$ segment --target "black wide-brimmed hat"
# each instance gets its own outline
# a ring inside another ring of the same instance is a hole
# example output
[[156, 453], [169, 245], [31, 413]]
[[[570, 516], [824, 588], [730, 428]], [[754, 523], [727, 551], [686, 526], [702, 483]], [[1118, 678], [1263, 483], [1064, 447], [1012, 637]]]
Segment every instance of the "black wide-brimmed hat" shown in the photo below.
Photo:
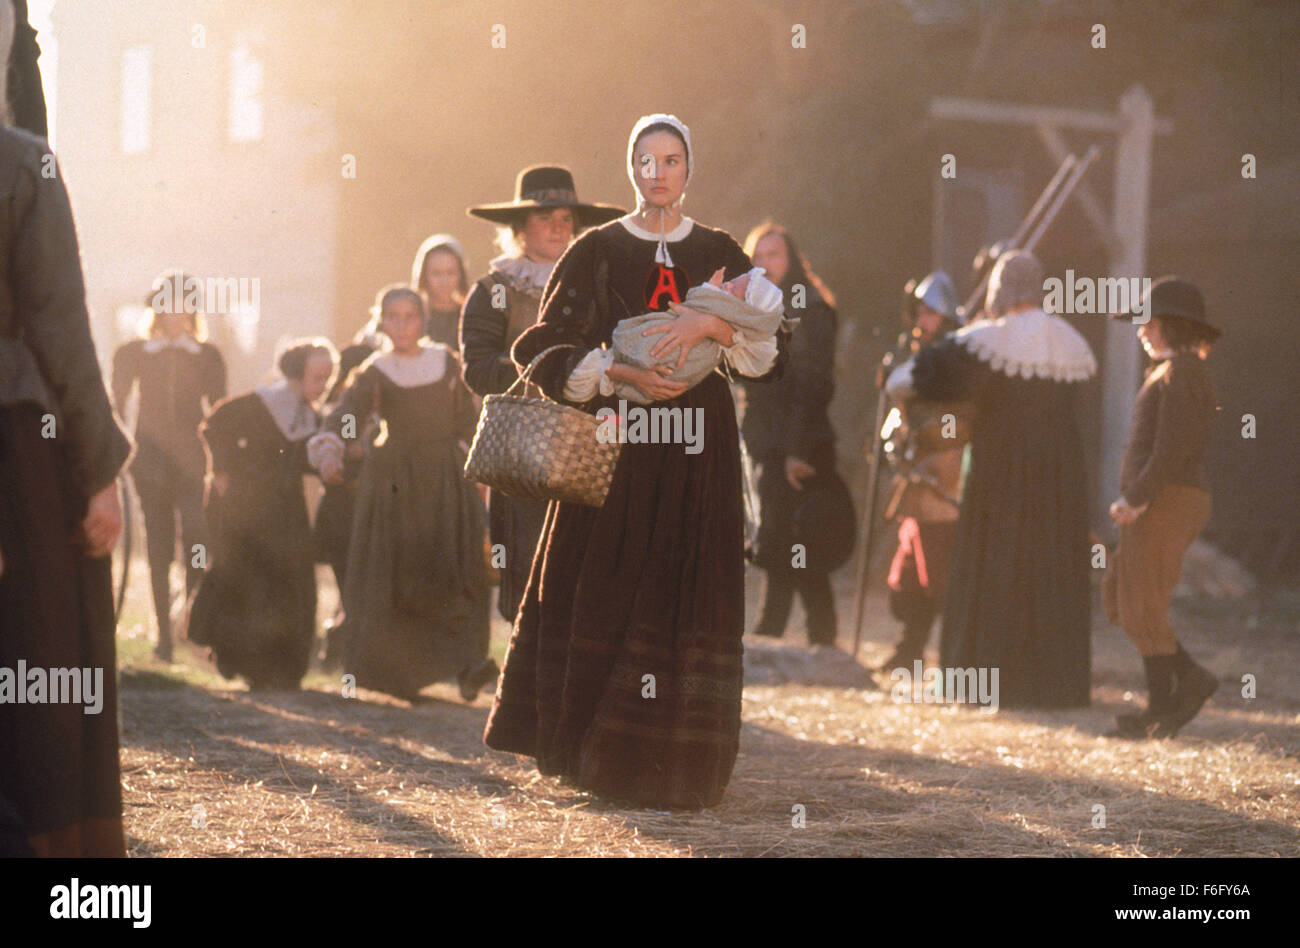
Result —
[[1168, 274], [1153, 281], [1144, 300], [1149, 307], [1148, 311], [1151, 317], [1172, 317], [1185, 320], [1212, 342], [1221, 335], [1221, 330], [1208, 321], [1203, 296], [1198, 288], [1188, 280]]
[[576, 226], [585, 227], [598, 225], [622, 216], [627, 212], [623, 208], [606, 204], [590, 204], [578, 201], [572, 172], [567, 167], [538, 165], [523, 169], [517, 176], [514, 201], [470, 206], [466, 213], [500, 224], [511, 224], [529, 211], [560, 207], [573, 208]]

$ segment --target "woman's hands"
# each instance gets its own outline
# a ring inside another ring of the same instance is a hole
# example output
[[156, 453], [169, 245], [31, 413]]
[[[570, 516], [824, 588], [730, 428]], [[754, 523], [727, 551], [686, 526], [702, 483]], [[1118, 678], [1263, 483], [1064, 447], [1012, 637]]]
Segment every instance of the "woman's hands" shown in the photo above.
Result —
[[214, 472], [211, 480], [212, 486], [219, 497], [224, 497], [229, 487], [229, 475], [225, 472]]
[[318, 469], [323, 482], [335, 485], [342, 483], [343, 477], [344, 463], [342, 457], [332, 456], [323, 460]]
[[82, 522], [82, 538], [86, 556], [93, 558], [99, 558], [110, 554], [117, 541], [123, 526], [123, 517], [119, 499], [117, 481], [112, 481], [90, 498], [86, 516]]
[[734, 330], [718, 317], [681, 304], [673, 303], [668, 306], [676, 318], [659, 326], [643, 331], [643, 336], [664, 333], [663, 337], [651, 351], [651, 357], [658, 358], [680, 345], [680, 355], [674, 370], [681, 368], [692, 348], [704, 339], [713, 339], [723, 346], [730, 346], [734, 339]]
[[1109, 512], [1111, 519], [1120, 526], [1133, 523], [1147, 508], [1147, 504], [1136, 508], [1131, 506], [1125, 498], [1122, 496], [1110, 505]]
[[665, 365], [659, 364], [647, 369], [616, 363], [607, 368], [605, 375], [612, 381], [629, 383], [653, 402], [664, 401], [678, 396], [685, 392], [688, 387], [684, 383], [670, 380], [665, 377], [674, 371]]

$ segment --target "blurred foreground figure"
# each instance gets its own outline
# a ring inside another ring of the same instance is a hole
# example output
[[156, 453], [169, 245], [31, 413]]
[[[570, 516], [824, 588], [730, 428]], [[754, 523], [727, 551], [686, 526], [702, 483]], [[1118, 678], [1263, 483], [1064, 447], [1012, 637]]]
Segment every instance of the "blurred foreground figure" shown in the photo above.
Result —
[[[3, 126], [0, 114], [0, 376], [0, 855], [99, 857], [124, 856], [119, 778], [114, 624], [109, 556], [123, 524], [115, 480], [130, 452], [130, 444], [113, 415], [92, 342], [74, 224], [60, 169], [46, 176], [48, 144], [37, 136]], [[15, 22], [8, 2], [0, 4], [0, 63], [7, 63]], [[7, 100], [4, 70], [0, 70], [0, 104]]]
[[1194, 717], [1219, 684], [1215, 676], [1192, 660], [1178, 642], [1169, 621], [1169, 608], [1187, 548], [1209, 521], [1211, 502], [1205, 460], [1217, 408], [1215, 391], [1205, 360], [1220, 331], [1207, 321], [1202, 296], [1194, 285], [1176, 277], [1163, 277], [1150, 287], [1150, 319], [1138, 329], [1138, 336], [1153, 363], [1135, 402], [1131, 432], [1121, 466], [1121, 497], [1111, 505], [1110, 516], [1119, 526], [1119, 545], [1110, 562], [1103, 588], [1103, 599], [1110, 620], [1121, 625], [1143, 658], [1149, 693], [1148, 708], [1142, 713], [1120, 715], [1116, 735], [1126, 737], [1172, 737]]
[[1002, 708], [1058, 708], [1087, 706], [1090, 699], [1090, 590], [1083, 452], [1074, 406], [1077, 384], [1093, 376], [1097, 365], [1087, 342], [1061, 318], [1043, 311], [1042, 266], [1031, 253], [1016, 250], [1001, 257], [992, 271], [987, 298], [987, 318], [955, 332], [940, 343], [920, 350], [908, 376], [898, 379], [898, 389], [933, 401], [969, 399], [975, 405], [971, 452], [950, 572], [942, 630], [941, 665], [946, 668], [999, 670], [997, 701]]

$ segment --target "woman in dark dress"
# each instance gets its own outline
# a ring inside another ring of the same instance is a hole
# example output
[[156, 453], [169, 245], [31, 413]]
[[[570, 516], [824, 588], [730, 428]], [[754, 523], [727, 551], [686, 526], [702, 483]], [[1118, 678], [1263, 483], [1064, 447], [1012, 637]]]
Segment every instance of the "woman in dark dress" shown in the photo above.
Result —
[[733, 400], [726, 379], [717, 372], [688, 391], [659, 372], [612, 364], [608, 347], [617, 321], [648, 310], [673, 310], [679, 317], [667, 326], [657, 355], [712, 337], [725, 347], [728, 362], [762, 372], [743, 350], [748, 344], [721, 321], [679, 305], [689, 286], [703, 282], [720, 267], [733, 279], [750, 268], [749, 260], [730, 235], [681, 216], [680, 205], [693, 160], [688, 129], [672, 115], [652, 115], [638, 121], [628, 142], [628, 172], [639, 193], [640, 211], [586, 232], [561, 258], [546, 288], [540, 322], [520, 336], [511, 354], [520, 367], [551, 346], [568, 345], [541, 359], [534, 376], [549, 396], [593, 411], [613, 406], [612, 381], [629, 381], [661, 407], [703, 411], [705, 437], [701, 452], [689, 455], [682, 444], [627, 443], [622, 449], [606, 502], [599, 508], [551, 502], [485, 734], [487, 746], [535, 757], [542, 773], [563, 775], [584, 788], [644, 806], [695, 808], [719, 802], [736, 759], [740, 726], [744, 597], [741, 467]]
[[425, 334], [431, 341], [445, 345], [454, 352], [459, 352], [458, 330], [461, 310], [469, 288], [464, 254], [460, 244], [451, 234], [433, 234], [424, 240], [417, 250], [412, 267], [411, 284], [423, 298], [427, 313]]
[[306, 443], [320, 425], [314, 406], [326, 390], [336, 364], [335, 352], [325, 339], [295, 342], [277, 360], [283, 379], [221, 402], [199, 429], [210, 458], [207, 510], [213, 544], [210, 566], [194, 598], [188, 629], [190, 641], [211, 647], [220, 673], [227, 678], [243, 675], [252, 689], [297, 689], [308, 668], [315, 627], [316, 593], [313, 549], [302, 479], [307, 470]]
[[346, 445], [355, 439], [373, 405], [385, 424], [362, 464], [344, 594], [346, 620], [345, 671], [356, 676], [356, 684], [414, 701], [422, 687], [455, 676], [465, 699], [473, 701], [480, 687], [492, 678], [495, 667], [487, 657], [489, 643], [488, 586], [482, 548], [483, 516], [474, 487], [462, 475], [466, 454], [460, 443], [472, 438], [477, 422], [472, 396], [464, 387], [457, 358], [448, 347], [422, 339], [425, 316], [421, 297], [406, 286], [383, 290], [377, 305], [381, 329], [392, 340], [392, 350], [375, 354], [358, 369], [323, 431], [311, 444], [311, 457], [327, 483], [341, 476]]
[[[4, 126], [0, 115], [0, 369], [0, 670], [0, 855], [32, 855], [75, 858], [124, 856], [118, 752], [117, 691], [110, 555], [122, 526], [116, 479], [129, 454], [130, 443], [114, 417], [92, 342], [75, 228], [61, 169], [46, 175], [49, 144], [32, 134]], [[28, 688], [29, 681], [16, 681], [20, 661], [32, 669], [82, 669], [98, 679], [96, 700], [18, 703], [15, 688]], [[0, 2], [0, 104], [5, 99], [5, 70], [14, 23], [12, 8]]]
[[[930, 400], [971, 398], [975, 404], [970, 460], [949, 574], [941, 644], [942, 667], [998, 669], [1000, 708], [1064, 708], [1088, 706], [1090, 698], [1090, 572], [1083, 455], [1075, 408], [1077, 386], [1096, 372], [1096, 362], [1085, 340], [1060, 317], [1043, 312], [1042, 267], [1032, 254], [1018, 250], [1001, 256], [990, 277], [987, 308], [990, 318], [968, 326], [919, 351], [910, 372], [915, 394]], [[899, 378], [897, 391], [907, 394], [906, 380]]]
[[[339, 595], [339, 607], [334, 616], [325, 623], [326, 648], [321, 660], [322, 668], [334, 670], [341, 666], [346, 629], [346, 622], [342, 606], [342, 593], [346, 585], [346, 568], [364, 445], [370, 440], [363, 437], [357, 441], [351, 452], [345, 452], [342, 475], [337, 483], [324, 482], [324, 492], [316, 513], [313, 530], [317, 562], [327, 563], [331, 568]], [[354, 370], [382, 346], [377, 319], [372, 316], [349, 344], [340, 351], [338, 371], [333, 384], [325, 398], [325, 411], [330, 411], [338, 405]], [[377, 425], [366, 420], [362, 428], [377, 435]]]
[[[556, 262], [571, 243], [576, 229], [598, 225], [625, 213], [621, 207], [585, 204], [578, 200], [572, 174], [566, 167], [536, 166], [523, 169], [517, 177], [514, 201], [469, 207], [468, 213], [501, 225], [498, 240], [505, 252], [491, 261], [489, 272], [475, 283], [465, 303], [461, 320], [463, 379], [478, 397], [505, 392], [519, 376], [509, 354], [511, 347], [522, 332], [536, 323], [543, 290]], [[498, 590], [498, 612], [512, 623], [522, 598], [545, 516], [546, 501], [509, 496], [491, 489], [488, 493], [490, 543], [504, 555]]]
[[194, 592], [204, 571], [195, 556], [195, 546], [207, 546], [203, 509], [204, 451], [197, 429], [204, 416], [226, 393], [226, 368], [218, 348], [201, 340], [200, 315], [184, 302], [196, 279], [177, 272], [159, 276], [147, 300], [151, 310], [147, 336], [124, 343], [114, 354], [112, 378], [113, 399], [122, 418], [132, 389], [139, 390], [135, 436], [138, 447], [130, 468], [145, 522], [148, 560], [158, 629], [157, 658], [172, 660], [170, 567], [175, 558], [176, 520], [180, 520], [187, 597]]
[[787, 314], [800, 320], [791, 336], [789, 363], [779, 383], [745, 386], [746, 404], [742, 429], [748, 451], [757, 466], [761, 516], [754, 562], [765, 571], [763, 603], [755, 634], [780, 638], [784, 633], [797, 591], [806, 610], [809, 644], [834, 645], [836, 637], [836, 618], [829, 573], [824, 558], [810, 554], [805, 566], [792, 567], [792, 548], [796, 542], [793, 513], [805, 491], [814, 486], [819, 475], [835, 476], [835, 436], [827, 412], [834, 390], [835, 339], [837, 320], [833, 296], [808, 265], [783, 227], [769, 223], [754, 229], [746, 239], [746, 250], [786, 295]]

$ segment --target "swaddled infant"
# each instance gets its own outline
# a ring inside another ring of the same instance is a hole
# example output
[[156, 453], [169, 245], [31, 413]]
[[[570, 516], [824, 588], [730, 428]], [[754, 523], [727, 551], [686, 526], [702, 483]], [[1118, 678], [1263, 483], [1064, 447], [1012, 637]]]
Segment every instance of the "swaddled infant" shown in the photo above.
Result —
[[[688, 289], [683, 305], [717, 316], [728, 324], [736, 335], [733, 345], [739, 342], [755, 343], [774, 339], [783, 317], [783, 295], [780, 289], [764, 276], [765, 269], [756, 267], [734, 280], [723, 282], [723, 270], [717, 271], [709, 282]], [[613, 362], [648, 368], [661, 364], [674, 368], [679, 358], [680, 346], [656, 358], [650, 351], [661, 341], [661, 334], [643, 335], [645, 331], [676, 319], [672, 312], [649, 312], [621, 320], [612, 334]], [[688, 389], [702, 381], [723, 360], [723, 349], [714, 339], [704, 339], [690, 350], [683, 365], [664, 377], [669, 380], [684, 383]], [[650, 400], [629, 382], [614, 382], [615, 395], [630, 402], [649, 404]]]

